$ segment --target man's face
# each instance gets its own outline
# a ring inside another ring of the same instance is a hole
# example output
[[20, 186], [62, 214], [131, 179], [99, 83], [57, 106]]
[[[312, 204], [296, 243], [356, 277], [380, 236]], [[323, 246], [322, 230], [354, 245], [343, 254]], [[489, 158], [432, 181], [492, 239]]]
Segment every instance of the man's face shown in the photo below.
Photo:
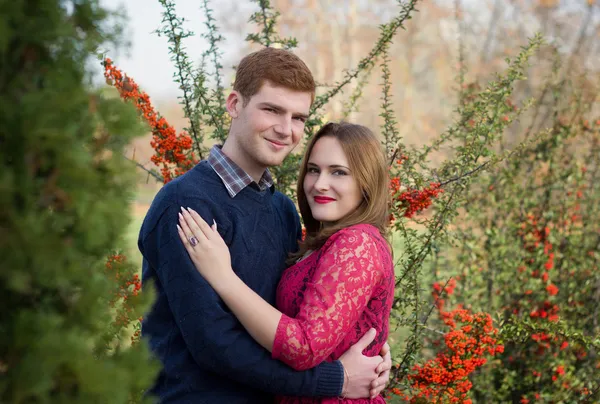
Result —
[[259, 92], [253, 96], [245, 107], [242, 98], [237, 92], [233, 92], [228, 99], [228, 109], [233, 119], [229, 136], [234, 142], [237, 147], [237, 157], [241, 166], [251, 175], [251, 171], [262, 172], [266, 167], [280, 165], [284, 159], [296, 146], [301, 140], [311, 104], [311, 93], [294, 91], [283, 87], [276, 87], [265, 81]]

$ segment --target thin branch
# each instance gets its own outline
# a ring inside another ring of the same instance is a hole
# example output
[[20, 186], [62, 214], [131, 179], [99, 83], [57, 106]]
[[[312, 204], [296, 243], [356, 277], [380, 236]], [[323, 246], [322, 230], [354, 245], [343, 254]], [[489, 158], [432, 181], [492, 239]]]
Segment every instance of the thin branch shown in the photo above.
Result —
[[403, 25], [405, 21], [411, 18], [410, 13], [415, 10], [416, 5], [419, 0], [410, 0], [410, 2], [401, 6], [401, 10], [398, 16], [390, 23], [382, 26], [381, 34], [375, 46], [366, 57], [360, 60], [356, 68], [347, 72], [345, 78], [336, 84], [334, 88], [316, 99], [311, 110], [312, 114], [325, 105], [330, 99], [340, 92], [348, 84], [358, 76], [360, 72], [368, 68], [375, 63], [377, 58], [381, 55], [385, 48], [392, 40], [399, 28], [404, 28]]
[[267, 9], [270, 5], [268, 1], [262, 0], [260, 0], [259, 3], [261, 8], [261, 12], [263, 19], [263, 26], [264, 24], [263, 32], [265, 44], [266, 47], [270, 47], [271, 44], [270, 31], [272, 27], [272, 24], [268, 22]]
[[[450, 205], [457, 192], [457, 188], [455, 187], [449, 197], [442, 211], [438, 216], [437, 221], [433, 227], [433, 230], [429, 233], [425, 243], [422, 247], [417, 254], [415, 259], [411, 262], [409, 267], [405, 270], [402, 276], [396, 281], [395, 285], [399, 286], [407, 274], [411, 272], [413, 268], [421, 264], [426, 255], [426, 251], [430, 248], [430, 245], [434, 237], [440, 229], [446, 214], [448, 213]], [[394, 299], [394, 305], [398, 300], [399, 299]]]
[[150, 175], [153, 176], [156, 180], [162, 182], [160, 183], [164, 183], [164, 178], [155, 172], [151, 170], [146, 168], [145, 166], [133, 159], [128, 157], [124, 154], [122, 155], [129, 161], [133, 163], [139, 168], [146, 172]]
[[168, 26], [156, 31], [158, 35], [166, 35], [172, 46], [170, 50], [171, 56], [171, 60], [175, 63], [176, 73], [176, 81], [178, 82], [183, 93], [183, 100], [184, 112], [190, 123], [190, 130], [191, 134], [194, 139], [194, 145], [200, 158], [202, 157], [201, 145], [203, 138], [197, 119], [197, 114], [192, 109], [192, 102], [189, 81], [193, 76], [190, 67], [190, 63], [187, 56], [184, 52], [182, 45], [182, 40], [192, 35], [192, 31], [186, 31], [183, 29], [182, 22], [175, 14], [175, 6], [173, 2], [169, 0], [158, 0], [164, 8], [162, 23], [168, 23]]
[[425, 326], [434, 309], [437, 305], [438, 301], [447, 293], [446, 288], [449, 282], [452, 278], [451, 276], [445, 283], [441, 293], [440, 294], [432, 305], [429, 311], [422, 321], [422, 325]]
[[399, 147], [396, 147], [390, 159], [389, 164], [390, 166], [393, 165], [394, 162], [396, 158], [399, 151]]
[[491, 161], [490, 159], [482, 164], [475, 168], [471, 170], [456, 177], [452, 178], [449, 179], [440, 183], [440, 187], [442, 187], [450, 183], [458, 181], [471, 175], [481, 170], [486, 167]]

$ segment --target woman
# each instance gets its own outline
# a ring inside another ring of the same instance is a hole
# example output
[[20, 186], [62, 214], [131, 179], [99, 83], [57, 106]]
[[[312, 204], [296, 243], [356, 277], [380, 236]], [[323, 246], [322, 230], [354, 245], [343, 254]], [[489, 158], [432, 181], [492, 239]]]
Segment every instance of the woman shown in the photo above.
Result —
[[[284, 272], [277, 291], [276, 308], [272, 307], [242, 282], [232, 270], [228, 248], [216, 230], [216, 224], [209, 226], [195, 211], [186, 212], [180, 221], [179, 234], [197, 269], [221, 297], [255, 340], [271, 352], [272, 356], [299, 370], [311, 368], [325, 360], [332, 361], [337, 359], [364, 334], [374, 327], [378, 338], [363, 352], [369, 356], [377, 356], [388, 336], [390, 315], [394, 292], [394, 274], [390, 248], [384, 237], [388, 220], [388, 180], [386, 159], [376, 136], [367, 127], [346, 123], [328, 123], [314, 136], [306, 150], [298, 181], [298, 202], [307, 232], [298, 252], [290, 260], [295, 263]], [[280, 397], [277, 402], [315, 403], [340, 402], [336, 399]], [[379, 396], [371, 400], [341, 400], [350, 403], [384, 403], [383, 397]], [[198, 240], [193, 247], [189, 241], [193, 236]]]

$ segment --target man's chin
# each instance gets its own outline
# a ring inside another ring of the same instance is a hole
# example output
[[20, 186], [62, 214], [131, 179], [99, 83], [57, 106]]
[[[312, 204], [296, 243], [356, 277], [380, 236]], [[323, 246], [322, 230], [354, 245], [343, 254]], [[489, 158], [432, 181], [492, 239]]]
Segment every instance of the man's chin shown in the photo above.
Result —
[[279, 166], [283, 163], [283, 159], [277, 159], [275, 160], [270, 160], [268, 164], [266, 165], [269, 167], [275, 167]]
[[285, 153], [282, 152], [275, 155], [271, 155], [264, 159], [264, 161], [268, 167], [278, 166], [282, 164], [285, 158], [288, 154], [287, 152]]

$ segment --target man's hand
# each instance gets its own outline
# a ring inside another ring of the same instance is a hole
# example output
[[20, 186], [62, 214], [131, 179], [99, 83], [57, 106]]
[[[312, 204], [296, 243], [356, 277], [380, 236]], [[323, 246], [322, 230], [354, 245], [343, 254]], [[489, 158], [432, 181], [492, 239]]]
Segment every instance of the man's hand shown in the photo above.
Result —
[[373, 398], [380, 394], [382, 390], [386, 387], [389, 382], [390, 374], [391, 366], [392, 368], [391, 352], [389, 344], [386, 342], [381, 349], [380, 354], [383, 358], [383, 362], [380, 363], [375, 371], [380, 375], [377, 379], [372, 382], [371, 388], [371, 398]]
[[351, 347], [340, 357], [345, 373], [343, 392], [344, 397], [353, 399], [362, 398], [374, 398], [384, 389], [389, 377], [389, 371], [391, 368], [391, 356], [389, 350], [389, 345], [386, 343], [381, 352], [383, 356], [367, 357], [361, 353], [374, 339], [377, 333], [374, 329], [370, 329], [358, 342]]

